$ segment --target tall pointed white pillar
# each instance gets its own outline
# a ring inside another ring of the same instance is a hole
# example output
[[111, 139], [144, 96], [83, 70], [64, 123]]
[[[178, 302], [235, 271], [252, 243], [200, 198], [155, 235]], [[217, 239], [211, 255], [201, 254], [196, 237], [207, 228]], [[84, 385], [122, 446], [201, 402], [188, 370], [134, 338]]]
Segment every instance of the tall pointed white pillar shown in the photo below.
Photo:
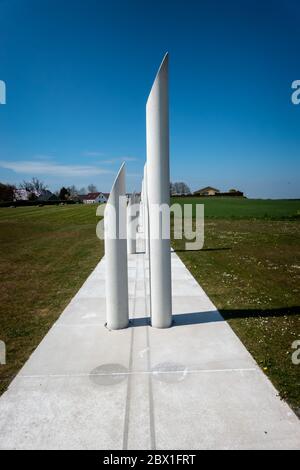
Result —
[[[150, 278], [151, 300], [151, 322], [153, 327], [166, 328], [170, 326], [172, 322], [171, 264], [170, 237], [164, 239], [160, 230], [161, 220], [158, 214], [158, 206], [165, 205], [169, 206], [170, 198], [169, 153], [169, 123], [168, 100], [168, 54], [166, 54], [159, 69], [147, 101], [146, 112], [147, 156], [147, 182], [150, 240]], [[170, 217], [167, 222], [170, 227]]]
[[127, 223], [126, 216], [125, 168], [123, 163], [114, 182], [107, 204], [104, 214], [105, 238], [106, 276], [106, 304], [107, 326], [111, 330], [126, 328], [129, 322], [128, 301], [127, 241], [126, 236], [126, 227]]

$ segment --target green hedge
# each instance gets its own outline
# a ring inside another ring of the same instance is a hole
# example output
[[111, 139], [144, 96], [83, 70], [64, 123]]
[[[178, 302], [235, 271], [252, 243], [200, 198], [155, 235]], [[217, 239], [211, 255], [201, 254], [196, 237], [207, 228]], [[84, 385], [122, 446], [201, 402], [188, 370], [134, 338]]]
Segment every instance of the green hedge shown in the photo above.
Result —
[[18, 201], [17, 201], [0, 202], [0, 207], [13, 207], [34, 206], [54, 205], [67, 204], [73, 204], [80, 203], [82, 202], [70, 200], [60, 200], [40, 201], [36, 200], [32, 201], [24, 200], [20, 200]]

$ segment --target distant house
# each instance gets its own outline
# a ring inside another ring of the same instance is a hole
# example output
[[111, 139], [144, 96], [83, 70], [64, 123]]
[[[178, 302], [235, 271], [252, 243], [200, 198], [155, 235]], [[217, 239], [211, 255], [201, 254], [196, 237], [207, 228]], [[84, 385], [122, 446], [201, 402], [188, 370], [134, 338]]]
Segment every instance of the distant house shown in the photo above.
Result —
[[131, 193], [126, 193], [127, 202], [129, 202], [130, 197], [134, 196], [135, 198], [135, 203], [139, 203], [141, 199], [141, 193], [139, 192], [135, 192]]
[[58, 199], [57, 196], [50, 191], [48, 190], [43, 190], [39, 192], [37, 191], [29, 191], [25, 189], [15, 189], [14, 192], [14, 201], [27, 201], [31, 199], [34, 199], [42, 202], [56, 200]]
[[221, 192], [217, 189], [209, 186], [198, 190], [193, 193], [194, 195], [203, 196], [213, 196], [218, 195], [216, 194]]
[[233, 196], [240, 197], [244, 197], [244, 193], [238, 190], [234, 189], [230, 189], [230, 190], [226, 192], [222, 192], [219, 190], [215, 188], [209, 186], [198, 190], [193, 193], [193, 194], [197, 196], [211, 196], [222, 197], [220, 196], [229, 197], [235, 197]]
[[39, 195], [37, 198], [38, 201], [44, 202], [49, 201], [53, 201], [58, 200], [58, 197], [50, 191], [48, 190], [43, 190]]
[[14, 189], [14, 201], [26, 200], [30, 199], [29, 198], [30, 193], [25, 189]]
[[89, 193], [86, 195], [79, 196], [83, 203], [86, 204], [102, 203], [107, 202], [107, 198], [105, 194], [101, 192], [96, 192], [94, 193]]
[[130, 198], [134, 195], [136, 195], [136, 193], [126, 193], [126, 197], [128, 202]]

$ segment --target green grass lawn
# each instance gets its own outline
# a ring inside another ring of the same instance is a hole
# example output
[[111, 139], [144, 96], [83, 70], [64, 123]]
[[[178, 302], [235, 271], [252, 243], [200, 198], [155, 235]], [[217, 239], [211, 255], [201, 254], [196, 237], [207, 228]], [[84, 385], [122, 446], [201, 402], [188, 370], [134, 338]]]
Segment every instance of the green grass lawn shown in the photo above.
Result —
[[[292, 364], [292, 343], [300, 337], [300, 220], [287, 220], [287, 216], [293, 215], [299, 208], [300, 201], [261, 201], [241, 200], [236, 201], [237, 207], [236, 215], [233, 210], [234, 200], [205, 199], [205, 243], [202, 251], [183, 251], [185, 241], [177, 240], [172, 244], [184, 262], [262, 368], [277, 388], [281, 397], [286, 399], [299, 415], [300, 411], [300, 365]], [[283, 220], [268, 220], [261, 214], [269, 213], [270, 218], [278, 218], [280, 212]], [[226, 212], [226, 217], [220, 218], [221, 211]], [[198, 198], [192, 202], [203, 202], [203, 198]]]
[[232, 219], [241, 219], [245, 218], [258, 219], [272, 219], [276, 220], [291, 219], [300, 219], [300, 200], [273, 200], [251, 199], [236, 197], [189, 197], [179, 198], [173, 197], [171, 201], [173, 203], [186, 204], [204, 204], [205, 217], [211, 218]]
[[0, 365], [0, 393], [4, 391], [11, 379], [18, 371], [55, 321], [95, 266], [103, 254], [103, 243], [96, 238], [95, 230], [97, 221], [95, 205], [71, 205], [65, 206], [26, 207], [0, 209], [0, 240], [1, 246], [0, 269], [1, 274], [0, 297], [0, 339], [5, 341], [7, 349], [7, 366]]

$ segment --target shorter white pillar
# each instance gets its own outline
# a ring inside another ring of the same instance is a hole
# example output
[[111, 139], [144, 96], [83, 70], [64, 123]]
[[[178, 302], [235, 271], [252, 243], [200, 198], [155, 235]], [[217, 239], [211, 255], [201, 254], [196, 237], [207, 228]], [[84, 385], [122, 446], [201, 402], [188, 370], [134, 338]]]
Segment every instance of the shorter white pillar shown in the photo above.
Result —
[[143, 192], [144, 204], [144, 234], [145, 254], [149, 255], [150, 236], [149, 231], [149, 212], [148, 193], [147, 172], [147, 162], [144, 166]]
[[139, 218], [140, 222], [139, 224], [140, 230], [139, 230], [142, 234], [144, 231], [144, 182], [142, 179], [141, 192], [140, 209], [140, 216]]
[[104, 213], [105, 239], [106, 277], [106, 304], [107, 326], [111, 330], [126, 328], [129, 322], [128, 301], [127, 238], [126, 240], [126, 204], [125, 181], [125, 168], [123, 163], [113, 185]]
[[137, 219], [138, 217], [136, 204], [135, 199], [135, 194], [132, 194], [129, 198], [127, 209], [127, 250], [128, 254], [135, 254], [136, 252], [136, 243], [137, 223]]

